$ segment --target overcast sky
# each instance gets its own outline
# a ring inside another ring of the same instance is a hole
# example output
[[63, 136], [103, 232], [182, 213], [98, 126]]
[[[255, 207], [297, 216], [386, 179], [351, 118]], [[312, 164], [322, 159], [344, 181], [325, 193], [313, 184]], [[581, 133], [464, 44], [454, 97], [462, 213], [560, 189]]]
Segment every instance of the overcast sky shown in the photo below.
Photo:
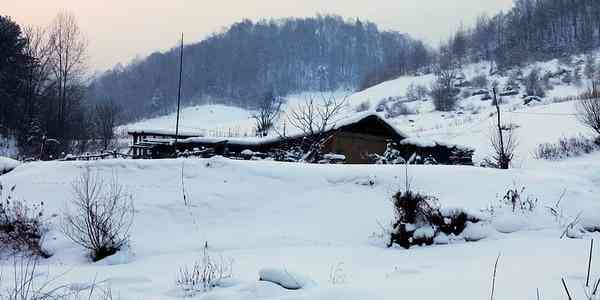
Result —
[[10, 16], [20, 24], [35, 25], [47, 25], [59, 11], [71, 11], [78, 19], [80, 25], [90, 40], [90, 65], [93, 70], [104, 70], [120, 62], [126, 63], [137, 56], [143, 57], [157, 50], [165, 50], [177, 44], [181, 32], [185, 32], [187, 43], [199, 41], [209, 34], [244, 18], [255, 20], [262, 18], [296, 16], [313, 16], [318, 13], [329, 13], [341, 15], [346, 18], [355, 17], [375, 22], [383, 29], [397, 30], [425, 40], [431, 44], [435, 44], [444, 39], [463, 22], [466, 26], [472, 24], [478, 15], [485, 12], [491, 14], [511, 7], [513, 0], [311, 0], [219, 0], [215, 1], [195, 0], [1, 0], [0, 14]]

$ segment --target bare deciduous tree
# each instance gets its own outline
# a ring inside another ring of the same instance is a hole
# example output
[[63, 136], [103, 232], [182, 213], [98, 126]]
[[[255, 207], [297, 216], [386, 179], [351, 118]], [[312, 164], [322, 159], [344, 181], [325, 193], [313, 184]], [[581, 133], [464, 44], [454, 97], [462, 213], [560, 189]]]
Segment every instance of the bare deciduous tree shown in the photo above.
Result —
[[86, 70], [88, 57], [87, 53], [88, 45], [87, 39], [78, 25], [74, 15], [67, 13], [60, 13], [55, 18], [49, 28], [49, 34], [50, 56], [49, 62], [55, 84], [58, 101], [58, 119], [60, 130], [59, 132], [63, 132], [66, 126], [67, 114], [69, 110], [69, 106], [70, 94], [74, 91], [73, 87], [79, 85]]
[[594, 82], [592, 86], [585, 94], [580, 97], [581, 98], [576, 104], [576, 108], [579, 120], [583, 124], [588, 127], [592, 129], [600, 135], [600, 82]]
[[323, 132], [329, 129], [335, 122], [337, 118], [346, 104], [348, 96], [344, 96], [342, 99], [338, 99], [335, 94], [331, 93], [329, 94], [321, 93], [318, 100], [311, 95], [302, 103], [290, 111], [288, 119], [290, 124], [298, 129], [308, 136], [312, 136], [320, 139]]
[[95, 123], [96, 129], [102, 144], [103, 150], [107, 150], [111, 144], [115, 136], [114, 129], [118, 115], [120, 110], [118, 106], [111, 101], [105, 103], [99, 104], [95, 107], [94, 112]]
[[129, 232], [134, 218], [134, 210], [132, 197], [125, 192], [115, 175], [108, 183], [99, 174], [92, 171], [90, 167], [86, 167], [82, 173], [72, 184], [74, 195], [71, 205], [74, 209], [66, 208], [61, 229], [66, 236], [77, 244], [91, 251], [91, 258], [96, 261], [111, 255], [115, 253], [127, 244], [129, 240]]
[[272, 91], [265, 94], [264, 98], [258, 103], [258, 111], [252, 116], [256, 123], [256, 129], [257, 135], [262, 136], [267, 136], [269, 132], [273, 127], [275, 123], [279, 117], [281, 112], [281, 107], [283, 103], [283, 99], [281, 97], [275, 96]]

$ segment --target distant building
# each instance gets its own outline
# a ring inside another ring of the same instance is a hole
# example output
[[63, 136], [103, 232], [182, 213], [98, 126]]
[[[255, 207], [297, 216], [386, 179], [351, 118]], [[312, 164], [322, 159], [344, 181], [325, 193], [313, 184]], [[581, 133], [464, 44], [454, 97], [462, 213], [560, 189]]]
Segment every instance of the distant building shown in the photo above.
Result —
[[[206, 137], [201, 134], [188, 132], [177, 135], [178, 142], [175, 146], [175, 133], [161, 130], [137, 130], [128, 132], [133, 139], [131, 153], [134, 158], [161, 158], [172, 157], [176, 147], [180, 153], [198, 153], [208, 155], [220, 155], [236, 157], [244, 157], [246, 153], [255, 153], [268, 154], [298, 148], [305, 149], [319, 139], [322, 153], [336, 154], [344, 158], [344, 163], [357, 164], [371, 163], [370, 154], [383, 155], [390, 143], [397, 146], [399, 151], [408, 157], [415, 153], [424, 156], [432, 156], [441, 163], [452, 164], [450, 157], [455, 149], [459, 146], [449, 146], [438, 143], [422, 143], [412, 142], [407, 135], [398, 130], [376, 114], [367, 114], [355, 118], [347, 119], [338, 123], [316, 136], [305, 134], [298, 134], [287, 136], [236, 138], [216, 137]], [[458, 163], [465, 164], [472, 164], [469, 158]], [[201, 151], [207, 148], [211, 151]]]

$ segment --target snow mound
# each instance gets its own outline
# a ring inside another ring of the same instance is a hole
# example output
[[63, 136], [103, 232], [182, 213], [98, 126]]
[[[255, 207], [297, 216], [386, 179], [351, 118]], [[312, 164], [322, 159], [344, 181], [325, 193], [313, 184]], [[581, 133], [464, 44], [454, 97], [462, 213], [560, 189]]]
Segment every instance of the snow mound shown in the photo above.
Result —
[[307, 277], [296, 273], [291, 272], [285, 269], [279, 269], [267, 268], [259, 271], [259, 280], [274, 283], [286, 289], [292, 290], [296, 290], [314, 286], [317, 284]]
[[467, 223], [466, 227], [462, 233], [463, 238], [467, 241], [478, 241], [483, 239], [489, 236], [490, 234], [490, 230], [489, 226], [487, 226], [481, 222], [476, 223], [468, 222]]
[[7, 173], [10, 171], [11, 171], [21, 164], [20, 162], [10, 158], [4, 157], [0, 157], [0, 175]]

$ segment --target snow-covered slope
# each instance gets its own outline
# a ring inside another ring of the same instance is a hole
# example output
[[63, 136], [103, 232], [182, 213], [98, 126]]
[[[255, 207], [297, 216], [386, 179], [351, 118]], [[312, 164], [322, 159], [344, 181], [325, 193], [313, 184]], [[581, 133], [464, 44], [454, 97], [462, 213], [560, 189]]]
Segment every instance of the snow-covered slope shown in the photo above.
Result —
[[[214, 136], [217, 135], [226, 135], [230, 133], [237, 135], [252, 135], [251, 130], [253, 123], [250, 112], [237, 107], [221, 105], [203, 105], [189, 107], [182, 109], [180, 115], [180, 129], [190, 132], [197, 132], [201, 134]], [[116, 130], [120, 133], [127, 130], [150, 129], [173, 130], [176, 124], [176, 114], [173, 113], [168, 115], [121, 126]]]

